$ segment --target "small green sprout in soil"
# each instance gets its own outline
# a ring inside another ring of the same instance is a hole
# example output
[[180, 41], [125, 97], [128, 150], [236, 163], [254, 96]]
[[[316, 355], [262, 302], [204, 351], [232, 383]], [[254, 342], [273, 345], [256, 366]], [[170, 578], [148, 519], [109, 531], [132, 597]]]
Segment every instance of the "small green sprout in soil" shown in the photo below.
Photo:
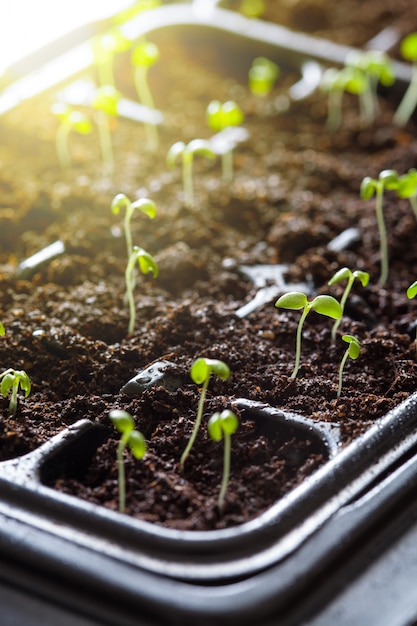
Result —
[[368, 176], [363, 179], [360, 188], [360, 197], [366, 200], [371, 199], [376, 193], [376, 216], [380, 239], [380, 259], [381, 267], [379, 280], [379, 284], [384, 285], [388, 277], [389, 266], [388, 253], [388, 244], [387, 235], [383, 211], [383, 195], [385, 189], [392, 190], [398, 188], [398, 173], [394, 170], [382, 170], [377, 180]]
[[342, 308], [339, 302], [331, 296], [325, 295], [316, 296], [312, 301], [308, 301], [307, 296], [301, 292], [289, 292], [280, 297], [275, 303], [275, 307], [296, 310], [302, 310], [302, 314], [298, 325], [296, 339], [296, 350], [295, 363], [291, 378], [294, 379], [297, 375], [300, 366], [301, 346], [302, 328], [305, 320], [309, 312], [313, 310], [320, 314], [325, 315], [334, 319], [339, 319], [342, 315]]
[[199, 429], [201, 424], [205, 399], [210, 378], [212, 373], [222, 380], [227, 380], [230, 375], [230, 369], [225, 363], [217, 359], [203, 358], [198, 358], [193, 363], [190, 370], [190, 375], [193, 381], [198, 385], [202, 384], [201, 392], [197, 412], [195, 424], [189, 441], [180, 459], [180, 470], [183, 471], [185, 462], [193, 446]]
[[175, 166], [178, 157], [182, 158], [182, 176], [185, 204], [188, 208], [194, 208], [193, 165], [194, 155], [199, 154], [212, 159], [216, 156], [210, 145], [209, 141], [201, 139], [195, 139], [186, 144], [181, 141], [174, 143], [170, 148], [167, 154], [167, 165], [171, 168]]
[[226, 493], [229, 480], [230, 470], [231, 444], [231, 435], [235, 433], [239, 425], [239, 421], [236, 415], [230, 410], [225, 409], [221, 413], [217, 412], [212, 415], [208, 422], [208, 433], [211, 439], [217, 442], [224, 438], [224, 450], [223, 473], [221, 487], [218, 499], [218, 508], [222, 512]]
[[118, 115], [118, 104], [121, 98], [121, 94], [111, 85], [104, 85], [97, 90], [93, 100], [93, 108], [97, 110], [97, 119], [102, 157], [104, 166], [108, 173], [112, 172], [114, 168], [113, 146], [112, 142], [110, 126], [110, 120]]
[[58, 157], [61, 167], [66, 170], [71, 164], [71, 157], [68, 145], [68, 138], [72, 129], [80, 134], [86, 135], [92, 132], [92, 125], [90, 119], [82, 112], [74, 110], [67, 104], [57, 102], [51, 106], [51, 112], [61, 121], [57, 131], [55, 144]]
[[141, 432], [135, 430], [135, 424], [132, 416], [127, 411], [115, 409], [109, 413], [109, 417], [116, 429], [121, 433], [121, 437], [117, 449], [118, 480], [119, 496], [119, 511], [124, 514], [126, 498], [125, 475], [125, 469], [123, 459], [124, 448], [128, 447], [136, 459], [142, 459], [146, 453], [147, 447], [145, 439]]
[[125, 209], [124, 229], [127, 253], [127, 257], [130, 258], [133, 249], [131, 229], [131, 220], [135, 210], [137, 210], [147, 215], [149, 218], [154, 219], [156, 215], [156, 207], [154, 202], [147, 198], [142, 198], [132, 202], [129, 199], [126, 195], [121, 193], [116, 195], [112, 201], [111, 208], [113, 214], [118, 215], [121, 209]]
[[114, 71], [113, 70], [114, 58], [116, 54], [126, 51], [130, 48], [131, 44], [130, 40], [123, 36], [119, 29], [115, 28], [101, 36], [96, 38], [93, 42], [94, 61], [98, 69], [100, 85], [111, 85], [115, 87]]
[[280, 74], [280, 69], [278, 65], [266, 57], [256, 57], [253, 61], [248, 73], [248, 82], [250, 91], [255, 95], [259, 97], [265, 97], [270, 93], [274, 86], [274, 85]]
[[395, 81], [395, 76], [391, 59], [385, 53], [378, 51], [359, 51], [353, 50], [347, 55], [345, 63], [347, 67], [351, 67], [363, 74], [363, 87], [358, 94], [360, 105], [362, 122], [365, 127], [374, 121], [378, 108], [377, 91], [378, 82], [385, 86], [391, 86]]
[[[337, 271], [328, 282], [329, 287], [343, 280], [347, 279], [347, 284], [343, 293], [340, 303], [342, 310], [342, 315], [344, 313], [346, 302], [355, 280], [358, 279], [361, 283], [363, 287], [366, 287], [370, 279], [369, 273], [359, 270], [351, 271], [349, 268], [345, 267]], [[332, 330], [332, 340], [336, 341], [336, 334], [342, 319], [341, 317], [335, 321]]]
[[355, 337], [351, 335], [342, 335], [342, 340], [348, 343], [348, 346], [342, 358], [341, 363], [339, 369], [339, 380], [337, 394], [338, 399], [341, 395], [343, 381], [343, 373], [346, 362], [349, 357], [354, 360], [358, 358], [360, 353], [361, 346], [359, 340]]
[[132, 334], [134, 329], [136, 318], [136, 311], [133, 292], [134, 291], [135, 283], [134, 271], [137, 263], [142, 274], [152, 273], [155, 279], [159, 273], [158, 265], [152, 256], [142, 248], [134, 246], [126, 266], [125, 275], [126, 292], [129, 308], [129, 314], [128, 335]]
[[358, 96], [365, 88], [365, 79], [363, 73], [352, 67], [343, 67], [342, 69], [330, 68], [324, 72], [320, 86], [323, 91], [328, 94], [328, 114], [326, 123], [329, 130], [334, 131], [340, 127], [342, 122], [342, 103], [344, 91]]
[[413, 32], [404, 38], [400, 45], [400, 51], [404, 59], [412, 63], [412, 76], [408, 87], [394, 115], [393, 122], [399, 126], [405, 126], [415, 110], [417, 103], [417, 32]]
[[[209, 104], [206, 111], [206, 115], [208, 124], [211, 129], [217, 132], [221, 131], [229, 127], [238, 126], [242, 123], [244, 116], [242, 111], [235, 101], [231, 100], [223, 103], [213, 99]], [[222, 155], [222, 171], [223, 179], [230, 182], [233, 178], [233, 151], [230, 149]]]
[[11, 416], [15, 416], [16, 414], [18, 403], [18, 395], [19, 387], [24, 393], [26, 398], [28, 397], [31, 391], [31, 382], [29, 377], [25, 371], [21, 370], [16, 370], [9, 368], [0, 374], [0, 391], [3, 398], [7, 397], [11, 390], [11, 396], [9, 404], [9, 412]]
[[[159, 49], [157, 45], [151, 42], [145, 41], [141, 41], [133, 50], [131, 59], [134, 70], [134, 79], [136, 91], [140, 102], [144, 105], [150, 108], [155, 108], [154, 101], [147, 78], [149, 69], [155, 64], [159, 57]], [[147, 146], [150, 151], [156, 151], [159, 145], [159, 141], [158, 130], [156, 126], [152, 124], [145, 124], [145, 130], [147, 138]]]
[[[410, 299], [415, 298], [417, 295], [417, 281], [414, 281], [408, 288], [406, 294], [407, 292], [407, 297]], [[416, 351], [417, 349], [417, 330], [416, 332]]]

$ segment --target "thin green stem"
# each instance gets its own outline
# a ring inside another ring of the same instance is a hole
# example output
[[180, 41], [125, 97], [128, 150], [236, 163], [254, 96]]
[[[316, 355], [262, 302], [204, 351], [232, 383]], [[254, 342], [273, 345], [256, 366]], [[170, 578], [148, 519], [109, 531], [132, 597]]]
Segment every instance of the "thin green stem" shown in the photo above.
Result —
[[193, 157], [192, 153], [186, 153], [186, 152], [182, 155], [183, 163], [183, 186], [185, 197], [185, 203], [188, 208], [192, 208], [194, 205], [194, 195], [192, 173]]
[[224, 501], [229, 479], [230, 471], [231, 444], [231, 436], [224, 432], [224, 452], [223, 473], [222, 482], [220, 491], [218, 499], [218, 506], [221, 511], [223, 509]]
[[384, 285], [388, 277], [388, 246], [387, 235], [383, 212], [383, 193], [384, 189], [382, 184], [378, 184], [376, 194], [376, 214], [377, 222], [380, 238], [380, 261], [381, 267], [379, 280], [379, 284]]
[[307, 305], [304, 308], [298, 325], [296, 337], [296, 350], [295, 363], [293, 371], [290, 378], [294, 379], [297, 375], [299, 369], [300, 363], [301, 350], [301, 346], [302, 328], [306, 317], [310, 309]]
[[231, 149], [229, 151], [222, 155], [222, 176], [224, 181], [229, 182], [233, 180], [234, 167], [233, 164], [233, 153]]
[[128, 335], [132, 334], [134, 330], [136, 315], [134, 296], [133, 292], [134, 288], [134, 279], [133, 275], [136, 259], [135, 257], [132, 263], [132, 254], [125, 269], [125, 275], [126, 295], [129, 307], [129, 314]]
[[341, 394], [342, 387], [343, 381], [343, 372], [346, 361], [349, 355], [349, 350], [350, 348], [348, 347], [341, 361], [341, 363], [339, 369], [339, 381], [337, 393], [337, 397], [339, 398]]
[[412, 68], [412, 76], [408, 87], [393, 118], [394, 124], [400, 126], [404, 126], [412, 115], [417, 103], [417, 62], [414, 62]]
[[71, 125], [63, 123], [58, 129], [56, 137], [56, 149], [58, 157], [60, 164], [63, 169], [67, 169], [71, 163], [71, 159], [68, 146], [68, 137], [71, 129]]
[[204, 382], [201, 391], [200, 398], [198, 406], [197, 414], [193, 430], [191, 436], [185, 449], [181, 457], [180, 462], [180, 471], [183, 471], [185, 462], [194, 444], [198, 431], [200, 427], [203, 413], [204, 402], [210, 378], [209, 376]]
[[118, 475], [119, 497], [119, 511], [124, 514], [125, 508], [126, 495], [125, 482], [125, 469], [123, 459], [123, 452], [128, 440], [130, 433], [124, 433], [121, 437], [117, 449], [117, 455]]
[[98, 111], [98, 126], [100, 143], [102, 156], [103, 164], [105, 168], [109, 174], [113, 172], [114, 166], [114, 162], [113, 149], [111, 135], [110, 131], [108, 127], [108, 119], [106, 113], [103, 111]]
[[[147, 81], [147, 76], [148, 68], [139, 66], [135, 70], [135, 85], [138, 96], [141, 103], [146, 106], [153, 109], [155, 108], [152, 94]], [[159, 145], [159, 136], [157, 127], [153, 124], [145, 123], [144, 126], [147, 139], [147, 147], [151, 152], [155, 152]]]
[[341, 125], [342, 119], [342, 105], [343, 91], [339, 90], [335, 91], [330, 91], [328, 98], [328, 115], [326, 124], [330, 131], [334, 131], [338, 129]]
[[336, 339], [336, 334], [341, 322], [345, 307], [346, 302], [354, 282], [355, 278], [353, 275], [348, 278], [348, 282], [346, 286], [340, 302], [341, 307], [342, 311], [342, 316], [336, 320], [333, 326], [332, 330], [332, 334], [331, 334], [333, 343]]
[[412, 209], [417, 220], [417, 197], [415, 196], [411, 196], [409, 199]]

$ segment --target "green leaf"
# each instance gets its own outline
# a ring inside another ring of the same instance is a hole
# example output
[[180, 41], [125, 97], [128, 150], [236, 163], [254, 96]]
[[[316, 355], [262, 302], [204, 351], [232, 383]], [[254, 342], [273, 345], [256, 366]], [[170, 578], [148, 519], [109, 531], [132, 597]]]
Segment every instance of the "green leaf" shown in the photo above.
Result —
[[154, 278], [158, 278], [157, 277], [159, 273], [159, 269], [157, 264], [153, 257], [146, 251], [138, 246], [134, 246], [132, 254], [135, 255], [139, 265], [140, 270], [143, 274], [152, 273]]
[[208, 422], [208, 432], [210, 437], [215, 441], [220, 441], [224, 435], [232, 435], [237, 429], [239, 425], [239, 421], [236, 415], [230, 410], [226, 409], [220, 413], [218, 412], [214, 413]]
[[210, 438], [216, 441], [220, 441], [223, 437], [223, 431], [221, 422], [220, 413], [218, 412], [212, 415], [208, 422], [208, 431]]
[[222, 380], [227, 380], [230, 375], [230, 369], [225, 363], [219, 360], [206, 358], [201, 357], [195, 360], [191, 367], [190, 372], [191, 378], [196, 384], [200, 384], [208, 380], [212, 372]]
[[167, 159], [166, 159], [168, 167], [174, 167], [176, 162], [177, 158], [184, 153], [186, 146], [184, 142], [178, 141], [172, 145], [168, 151], [167, 155]]
[[4, 336], [5, 334], [5, 330], [4, 326], [0, 321], [0, 336]]
[[319, 313], [335, 319], [342, 317], [343, 312], [340, 303], [336, 299], [331, 296], [325, 295], [318, 295], [310, 304], [312, 309]]
[[215, 158], [215, 154], [212, 149], [209, 141], [201, 139], [194, 139], [187, 144], [184, 151], [186, 155], [200, 154], [209, 158]]
[[328, 282], [328, 285], [332, 285], [337, 283], [345, 279], [349, 279], [351, 277], [352, 273], [350, 269], [346, 267], [342, 267], [344, 268], [339, 269]]
[[127, 442], [130, 449], [133, 455], [137, 459], [142, 459], [147, 451], [147, 445], [144, 436], [138, 430], [133, 430], [130, 434]]
[[355, 359], [354, 360], [358, 358], [360, 354], [360, 344], [357, 338], [351, 335], [343, 335], [341, 339], [349, 344], [348, 353], [350, 357], [350, 358]]
[[359, 279], [363, 287], [366, 287], [369, 282], [370, 277], [369, 273], [364, 271], [358, 270], [357, 270], [353, 272], [354, 277]]
[[415, 281], [409, 286], [406, 293], [407, 293], [407, 297], [410, 299], [414, 298], [417, 294], [417, 281]]
[[304, 308], [308, 303], [307, 297], [304, 293], [298, 292], [289, 292], [281, 296], [275, 303], [275, 307], [280, 307], [289, 309], [298, 310]]
[[401, 42], [400, 47], [400, 51], [403, 58], [411, 62], [417, 61], [417, 32], [413, 32], [405, 37]]
[[360, 198], [367, 200], [372, 198], [376, 191], [377, 187], [377, 181], [368, 176], [367, 176], [361, 181], [360, 192]]
[[69, 121], [74, 130], [79, 133], [85, 135], [90, 134], [92, 130], [92, 125], [90, 120], [87, 116], [82, 113], [78, 111], [72, 111], [69, 117]]
[[25, 371], [19, 371], [18, 374], [21, 389], [25, 392], [25, 397], [28, 397], [30, 393], [31, 389], [31, 382], [29, 377]]
[[267, 95], [272, 89], [280, 73], [279, 67], [272, 61], [264, 57], [257, 57], [253, 62], [248, 74], [249, 86], [250, 89], [253, 94], [262, 97]]
[[389, 189], [396, 189], [398, 186], [398, 182], [399, 178], [398, 173], [394, 170], [382, 170], [379, 175], [379, 179], [383, 184], [384, 188]]
[[155, 64], [159, 57], [159, 49], [157, 45], [151, 42], [144, 42], [135, 47], [132, 54], [132, 62], [135, 67], [150, 67]]
[[113, 424], [119, 432], [123, 434], [128, 433], [134, 430], [135, 424], [133, 419], [131, 415], [127, 412], [123, 410], [115, 409], [109, 413], [109, 417]]
[[142, 212], [152, 219], [154, 219], [156, 215], [156, 207], [155, 203], [151, 200], [146, 198], [142, 198], [132, 203], [132, 208], [140, 210]]
[[111, 208], [112, 212], [116, 215], [120, 213], [120, 209], [124, 208], [127, 209], [131, 204], [131, 203], [128, 197], [124, 194], [120, 193], [115, 196], [111, 204]]
[[1, 395], [5, 398], [6, 398], [10, 390], [13, 386], [15, 382], [15, 377], [14, 373], [10, 372], [9, 371], [3, 378], [1, 382], [0, 389]]
[[118, 106], [118, 103], [121, 98], [121, 94], [114, 87], [110, 85], [106, 85], [97, 89], [92, 105], [94, 109], [100, 110], [104, 112], [108, 115], [117, 116], [118, 112], [117, 110]]

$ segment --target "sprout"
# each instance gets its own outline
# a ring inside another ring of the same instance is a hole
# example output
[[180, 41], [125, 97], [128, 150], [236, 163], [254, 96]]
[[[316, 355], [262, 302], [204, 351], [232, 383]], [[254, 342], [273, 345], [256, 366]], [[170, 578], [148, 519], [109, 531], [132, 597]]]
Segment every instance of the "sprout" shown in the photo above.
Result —
[[123, 460], [123, 453], [127, 445], [136, 459], [142, 459], [146, 452], [147, 448], [144, 436], [138, 431], [134, 429], [135, 425], [133, 418], [129, 413], [123, 410], [114, 409], [109, 413], [109, 417], [115, 427], [122, 434], [117, 449], [118, 480], [119, 494], [119, 510], [122, 514], [125, 510], [126, 491], [125, 488], [125, 470]]
[[99, 135], [103, 162], [107, 170], [111, 173], [114, 167], [114, 161], [112, 141], [109, 126], [109, 118], [118, 116], [118, 104], [121, 98], [121, 94], [111, 85], [105, 85], [98, 89], [93, 100], [93, 106], [97, 111]]
[[[131, 59], [134, 67], [135, 86], [140, 102], [144, 105], [150, 108], [155, 108], [153, 98], [149, 86], [147, 78], [148, 70], [159, 59], [159, 48], [153, 43], [145, 41], [136, 46], [133, 51]], [[145, 130], [147, 137], [147, 142], [149, 150], [156, 151], [159, 144], [158, 131], [156, 126], [152, 124], [145, 124]]]
[[275, 303], [275, 307], [281, 307], [294, 310], [303, 310], [298, 326], [296, 340], [296, 352], [295, 363], [291, 378], [296, 378], [299, 369], [301, 350], [301, 342], [302, 328], [305, 320], [309, 312], [313, 310], [320, 314], [325, 315], [334, 319], [339, 319], [342, 315], [342, 308], [338, 301], [331, 296], [325, 295], [316, 296], [310, 303], [306, 295], [300, 292], [290, 292], [280, 297]]
[[[239, 126], [243, 120], [244, 116], [241, 110], [235, 101], [228, 101], [223, 104], [216, 100], [212, 100], [209, 104], [206, 111], [207, 121], [210, 128], [216, 131], [220, 131], [233, 126]], [[222, 155], [222, 172], [224, 180], [229, 181], [233, 180], [233, 153], [231, 148]]]
[[230, 410], [226, 410], [214, 413], [208, 423], [208, 435], [215, 441], [219, 441], [224, 437], [224, 451], [223, 474], [221, 487], [218, 499], [218, 506], [221, 512], [222, 511], [226, 492], [228, 484], [230, 472], [231, 440], [231, 436], [237, 430], [239, 423], [237, 416]]
[[398, 173], [394, 170], [384, 170], [379, 173], [378, 181], [368, 176], [363, 179], [360, 188], [360, 196], [364, 199], [371, 199], [376, 192], [376, 214], [377, 222], [380, 238], [380, 253], [381, 269], [380, 273], [379, 284], [384, 285], [388, 277], [388, 245], [386, 229], [383, 212], [383, 194], [385, 189], [397, 189], [398, 185]]
[[18, 397], [17, 397], [19, 386], [25, 394], [25, 399], [29, 396], [31, 389], [31, 382], [29, 377], [25, 371], [21, 370], [16, 370], [9, 368], [0, 374], [0, 391], [3, 398], [6, 398], [11, 390], [11, 398], [9, 404], [9, 412], [11, 416], [15, 416], [16, 414], [18, 403]]
[[384, 86], [389, 86], [393, 84], [395, 80], [395, 75], [393, 69], [392, 62], [388, 56], [382, 52], [378, 51], [360, 51], [352, 50], [347, 56], [345, 62], [346, 66], [354, 69], [362, 73], [364, 79], [363, 86], [359, 93], [359, 97], [362, 121], [364, 125], [368, 125], [374, 121], [377, 108], [377, 86], [379, 81]]
[[[417, 293], [417, 281], [414, 281], [408, 288], [406, 294], [407, 292], [407, 297], [410, 299], [416, 297]], [[416, 332], [416, 351], [417, 349], [417, 330]]]
[[280, 69], [276, 63], [265, 57], [256, 57], [253, 61], [248, 74], [249, 89], [255, 96], [264, 97], [268, 95], [272, 89], [276, 81], [280, 74]]
[[93, 43], [94, 61], [98, 67], [100, 83], [102, 85], [111, 85], [115, 88], [115, 83], [113, 69], [113, 63], [115, 54], [119, 52], [123, 52], [129, 49], [131, 43], [127, 38], [123, 36], [119, 29], [116, 28], [95, 39]]
[[169, 167], [174, 167], [178, 157], [182, 157], [182, 175], [185, 200], [185, 204], [188, 208], [192, 208], [194, 204], [193, 177], [192, 176], [194, 154], [200, 154], [209, 158], [214, 158], [215, 154], [212, 149], [209, 141], [201, 139], [195, 139], [186, 144], [180, 141], [173, 144], [169, 150], [167, 156], [167, 163]]
[[61, 103], [55, 103], [51, 108], [51, 112], [58, 117], [61, 123], [57, 131], [56, 138], [56, 149], [59, 161], [63, 169], [68, 168], [71, 164], [71, 158], [68, 146], [68, 139], [69, 133], [73, 130], [84, 135], [91, 133], [92, 127], [90, 119], [86, 115], [81, 112], [72, 110], [67, 104]]
[[127, 252], [127, 257], [130, 258], [133, 248], [131, 230], [130, 225], [132, 217], [136, 209], [147, 215], [149, 218], [154, 219], [156, 215], [156, 207], [154, 202], [146, 198], [142, 198], [132, 203], [125, 194], [117, 194], [112, 201], [111, 208], [113, 214], [118, 215], [121, 209], [125, 208], [124, 228]]
[[196, 438], [201, 423], [205, 399], [208, 386], [211, 375], [214, 374], [222, 380], [227, 380], [230, 375], [230, 369], [225, 363], [219, 360], [206, 358], [199, 358], [191, 365], [190, 373], [192, 380], [197, 384], [202, 384], [196, 419], [190, 439], [180, 459], [180, 470], [183, 471], [185, 462], [191, 450]]
[[[344, 312], [346, 302], [354, 282], [357, 277], [359, 279], [363, 287], [367, 286], [370, 277], [368, 272], [357, 270], [353, 272], [348, 268], [344, 267], [336, 272], [327, 284], [330, 286], [339, 282], [342, 280], [347, 279], [348, 281], [341, 299], [340, 303], [342, 310], [342, 316]], [[335, 342], [337, 330], [341, 322], [341, 317], [335, 321], [332, 330], [332, 340]]]
[[337, 393], [337, 397], [339, 398], [341, 394], [343, 379], [343, 372], [345, 364], [348, 358], [357, 359], [360, 353], [360, 344], [357, 338], [351, 335], [343, 335], [341, 339], [349, 344], [342, 358], [341, 363], [339, 369], [339, 381]]
[[134, 270], [137, 262], [141, 271], [144, 275], [151, 271], [155, 279], [158, 275], [159, 271], [157, 263], [151, 255], [142, 248], [134, 246], [128, 260], [125, 272], [125, 277], [126, 291], [129, 307], [129, 318], [128, 333], [129, 335], [133, 333], [136, 316], [136, 312], [133, 292], [135, 284], [134, 275]]
[[404, 59], [412, 63], [412, 73], [409, 85], [394, 115], [393, 122], [399, 126], [404, 126], [408, 121], [413, 113], [417, 104], [417, 32], [414, 32], [405, 37], [402, 41], [400, 47], [400, 51]]
[[365, 89], [365, 79], [363, 73], [352, 67], [345, 67], [339, 70], [335, 68], [329, 68], [324, 72], [321, 83], [321, 89], [328, 94], [328, 110], [327, 125], [330, 130], [335, 131], [340, 127], [342, 120], [342, 98], [345, 91], [353, 94], [358, 95]]

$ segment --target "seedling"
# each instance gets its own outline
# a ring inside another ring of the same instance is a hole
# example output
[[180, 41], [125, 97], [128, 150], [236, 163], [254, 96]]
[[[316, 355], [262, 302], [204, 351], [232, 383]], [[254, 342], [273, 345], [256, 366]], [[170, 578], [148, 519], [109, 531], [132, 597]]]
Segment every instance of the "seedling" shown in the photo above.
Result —
[[210, 145], [209, 141], [201, 139], [195, 139], [186, 144], [181, 141], [174, 143], [169, 150], [167, 156], [167, 165], [172, 168], [175, 164], [179, 156], [182, 160], [182, 175], [185, 204], [188, 208], [193, 208], [194, 202], [193, 175], [192, 175], [194, 155], [199, 154], [212, 159], [216, 156]]
[[398, 173], [394, 170], [382, 170], [379, 175], [378, 180], [372, 178], [368, 176], [363, 179], [360, 188], [360, 197], [367, 200], [371, 198], [376, 194], [376, 216], [380, 239], [380, 256], [381, 268], [379, 280], [379, 284], [384, 285], [388, 277], [388, 268], [389, 264], [388, 257], [388, 245], [386, 229], [383, 211], [383, 194], [385, 189], [397, 189], [398, 185]]
[[223, 473], [221, 487], [218, 499], [218, 507], [220, 511], [222, 511], [226, 492], [229, 480], [230, 470], [231, 444], [231, 435], [235, 433], [239, 425], [239, 421], [236, 415], [230, 410], [223, 410], [221, 413], [217, 412], [212, 415], [208, 422], [208, 433], [211, 438], [212, 439], [217, 442], [224, 438], [224, 450]]
[[116, 28], [95, 39], [93, 43], [94, 60], [98, 68], [100, 85], [111, 85], [115, 88], [115, 82], [113, 68], [115, 54], [128, 50], [132, 43], [127, 38], [123, 36], [119, 29]]
[[252, 93], [253, 94], [259, 97], [265, 97], [270, 93], [276, 81], [280, 74], [280, 69], [276, 63], [265, 57], [256, 57], [253, 61], [248, 73], [248, 78], [249, 88]]
[[[143, 41], [134, 48], [131, 59], [134, 67], [134, 75], [135, 85], [139, 100], [144, 105], [150, 108], [155, 108], [154, 101], [147, 79], [149, 69], [155, 64], [159, 57], [159, 49], [157, 45], [147, 41]], [[145, 124], [145, 130], [147, 137], [147, 143], [149, 150], [156, 151], [158, 147], [159, 143], [158, 131], [156, 126], [152, 124]]]
[[343, 381], [343, 373], [346, 362], [349, 357], [354, 360], [358, 358], [360, 353], [361, 346], [359, 340], [355, 337], [351, 335], [343, 335], [341, 339], [349, 344], [342, 358], [341, 363], [339, 369], [339, 381], [337, 393], [337, 397], [339, 398], [341, 394], [342, 387]]
[[412, 73], [410, 82], [406, 91], [395, 113], [393, 120], [396, 125], [401, 126], [405, 126], [416, 108], [417, 102], [417, 32], [413, 32], [404, 38], [400, 45], [400, 51], [404, 59], [412, 63]]
[[206, 358], [198, 358], [192, 365], [190, 371], [190, 375], [193, 381], [197, 384], [202, 385], [195, 423], [190, 439], [180, 459], [180, 470], [183, 471], [185, 462], [193, 446], [199, 429], [201, 424], [205, 399], [210, 378], [213, 373], [222, 380], [227, 380], [230, 375], [230, 369], [225, 363], [219, 360]]
[[335, 131], [341, 126], [342, 120], [342, 103], [344, 91], [346, 92], [358, 95], [365, 89], [365, 79], [363, 73], [352, 67], [343, 67], [342, 69], [330, 68], [324, 72], [320, 86], [323, 91], [328, 94], [328, 115], [326, 124], [331, 131]]
[[114, 168], [113, 148], [110, 128], [110, 119], [118, 115], [118, 104], [121, 98], [121, 94], [111, 85], [105, 85], [98, 89], [93, 100], [93, 106], [97, 111], [97, 118], [99, 133], [103, 164], [110, 174]]
[[[342, 316], [344, 312], [346, 302], [354, 282], [356, 278], [360, 281], [363, 287], [366, 287], [370, 279], [369, 273], [358, 270], [352, 272], [349, 268], [345, 267], [336, 272], [327, 284], [330, 286], [346, 279], [348, 281], [342, 296], [340, 303], [342, 310]], [[336, 341], [336, 334], [342, 319], [341, 317], [335, 321], [332, 330], [332, 340]]]
[[291, 378], [294, 379], [297, 375], [300, 363], [301, 347], [302, 328], [305, 320], [309, 312], [313, 310], [320, 314], [325, 315], [334, 319], [339, 319], [342, 315], [342, 308], [339, 302], [331, 296], [325, 295], [316, 296], [312, 301], [308, 301], [307, 297], [304, 293], [298, 292], [289, 292], [282, 296], [275, 302], [275, 306], [294, 310], [298, 310], [302, 309], [302, 314], [298, 325], [296, 339], [296, 350], [295, 363]]
[[68, 168], [71, 164], [71, 158], [68, 143], [68, 138], [71, 131], [72, 130], [84, 135], [91, 133], [92, 129], [92, 125], [90, 119], [82, 112], [73, 110], [69, 105], [62, 103], [55, 103], [51, 108], [51, 112], [58, 117], [61, 123], [58, 128], [56, 136], [56, 149], [59, 161], [63, 169]]
[[135, 284], [134, 271], [137, 263], [142, 274], [152, 273], [155, 279], [158, 276], [159, 270], [157, 263], [151, 255], [141, 247], [134, 246], [128, 260], [125, 272], [126, 293], [129, 307], [129, 316], [128, 335], [132, 334], [135, 326], [136, 312], [133, 292]]
[[31, 382], [29, 377], [25, 371], [21, 370], [16, 370], [9, 368], [0, 374], [0, 391], [3, 398], [6, 398], [11, 390], [11, 396], [9, 404], [9, 412], [11, 416], [15, 416], [16, 414], [18, 403], [18, 396], [19, 386], [24, 393], [26, 399], [29, 395], [31, 390]]
[[[206, 111], [207, 120], [209, 127], [217, 132], [233, 126], [239, 126], [242, 122], [244, 118], [243, 113], [235, 101], [229, 101], [222, 103], [216, 100], [212, 100], [209, 104]], [[224, 180], [229, 181], [233, 180], [233, 151], [230, 149], [222, 155], [222, 174]]]
[[353, 50], [347, 56], [345, 62], [346, 66], [358, 71], [362, 73], [364, 78], [363, 87], [358, 94], [361, 108], [361, 114], [363, 125], [369, 125], [374, 121], [376, 112], [378, 107], [377, 98], [377, 86], [379, 82], [384, 86], [389, 86], [393, 84], [395, 80], [395, 75], [393, 69], [392, 62], [388, 56], [382, 52], [369, 50], [365, 52]]
[[116, 429], [121, 433], [121, 437], [117, 449], [118, 480], [119, 496], [119, 511], [124, 514], [126, 498], [125, 477], [125, 469], [123, 459], [124, 448], [128, 447], [136, 459], [142, 459], [146, 453], [147, 447], [145, 439], [142, 433], [136, 430], [134, 421], [131, 415], [127, 411], [115, 409], [109, 413], [109, 417]]
[[[417, 294], [417, 281], [414, 281], [408, 288], [406, 294], [407, 292], [407, 297], [410, 299], [415, 298]], [[416, 351], [417, 349], [417, 330], [416, 332]]]
[[149, 218], [154, 219], [156, 215], [156, 207], [154, 202], [146, 198], [142, 198], [132, 202], [129, 199], [125, 194], [117, 194], [112, 201], [111, 208], [113, 214], [118, 215], [121, 209], [125, 209], [124, 229], [127, 253], [127, 257], [129, 260], [133, 249], [131, 229], [131, 220], [135, 210], [137, 210], [147, 215]]

